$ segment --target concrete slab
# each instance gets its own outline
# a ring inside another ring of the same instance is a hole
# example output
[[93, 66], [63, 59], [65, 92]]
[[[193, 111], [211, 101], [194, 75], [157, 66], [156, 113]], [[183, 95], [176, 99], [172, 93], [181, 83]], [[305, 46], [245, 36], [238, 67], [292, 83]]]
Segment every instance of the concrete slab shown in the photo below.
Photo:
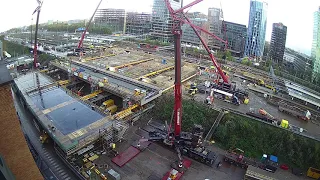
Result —
[[132, 146], [129, 147], [129, 148], [112, 159], [113, 160], [111, 161], [120, 167], [124, 166], [127, 163], [136, 156], [140, 153], [140, 150]]

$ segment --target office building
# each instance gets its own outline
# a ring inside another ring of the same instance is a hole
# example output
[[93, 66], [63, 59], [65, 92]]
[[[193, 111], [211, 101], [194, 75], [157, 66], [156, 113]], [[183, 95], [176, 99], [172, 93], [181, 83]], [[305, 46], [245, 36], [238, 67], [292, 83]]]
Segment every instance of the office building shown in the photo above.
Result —
[[[210, 32], [222, 39], [223, 39], [223, 34], [221, 33], [222, 25], [222, 13], [221, 9], [217, 8], [209, 8], [208, 11], [208, 16], [209, 32]], [[210, 36], [208, 38], [208, 46], [213, 49], [220, 49], [224, 44], [220, 42], [222, 41], [217, 40]]]
[[126, 25], [126, 34], [139, 35], [145, 34], [149, 33], [152, 27], [151, 20], [151, 14], [145, 13], [128, 12], [127, 14]]
[[[154, 0], [153, 2], [152, 15], [152, 30], [151, 34], [152, 38], [156, 39], [163, 42], [173, 42], [173, 37], [172, 32], [173, 22], [169, 12], [166, 6], [165, 1], [161, 0]], [[177, 9], [181, 7], [181, 4], [180, 0], [170, 0], [171, 5], [173, 9]]]
[[[247, 33], [247, 27], [244, 25], [226, 21], [224, 21], [226, 32], [226, 38], [228, 41], [228, 49], [230, 49], [232, 50], [241, 57], [243, 57], [246, 39]], [[222, 27], [222, 32], [224, 31], [224, 27]]]
[[314, 71], [314, 77], [316, 78], [320, 78], [320, 77], [318, 77], [320, 73], [320, 6], [318, 10], [319, 11], [314, 12], [314, 21], [313, 34], [313, 38], [312, 47], [311, 56], [314, 62], [313, 73]]
[[272, 61], [280, 66], [282, 66], [282, 64], [285, 48], [287, 31], [287, 27], [285, 26], [281, 23], [273, 23], [273, 27], [272, 32], [270, 44], [270, 50], [269, 55]]
[[124, 9], [98, 9], [94, 17], [94, 23], [100, 25], [105, 26], [111, 29], [112, 31], [117, 32], [123, 32], [125, 27], [126, 13]]
[[[202, 45], [201, 41], [200, 40], [190, 25], [186, 24], [185, 23], [182, 27], [183, 34], [182, 38], [182, 42], [191, 45], [201, 47]], [[199, 12], [195, 12], [193, 13], [188, 13], [187, 15], [193, 24], [202, 28], [208, 30], [207, 16], [206, 15]], [[205, 33], [201, 31], [198, 31], [200, 35], [207, 44], [208, 39], [208, 35]]]
[[245, 50], [245, 56], [256, 57], [260, 57], [262, 56], [264, 51], [265, 39], [267, 20], [267, 9], [268, 3], [257, 0], [251, 0], [250, 3], [249, 21], [248, 24], [247, 36]]
[[311, 58], [308, 56], [304, 54], [300, 53], [288, 48], [285, 48], [284, 52], [283, 61], [282, 63], [284, 68], [288, 71], [293, 71], [291, 70], [298, 71], [311, 71], [312, 69], [311, 62]]

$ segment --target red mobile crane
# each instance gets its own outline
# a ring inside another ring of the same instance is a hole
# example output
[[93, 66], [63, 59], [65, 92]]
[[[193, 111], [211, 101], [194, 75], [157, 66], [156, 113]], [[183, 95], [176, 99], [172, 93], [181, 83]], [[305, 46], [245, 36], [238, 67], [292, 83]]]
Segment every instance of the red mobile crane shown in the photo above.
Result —
[[[215, 153], [207, 149], [201, 145], [203, 136], [203, 130], [202, 126], [196, 125], [195, 126], [192, 133], [186, 132], [181, 132], [182, 114], [182, 101], [181, 78], [181, 38], [182, 34], [181, 25], [184, 23], [190, 25], [202, 43], [209, 55], [213, 63], [217, 69], [219, 74], [223, 80], [225, 84], [229, 84], [229, 80], [220, 67], [216, 61], [212, 53], [200, 35], [198, 31], [201, 31], [209, 35], [222, 42], [228, 43], [215, 35], [202, 28], [191, 23], [190, 19], [184, 15], [183, 10], [192, 6], [202, 1], [203, 0], [197, 0], [177, 10], [173, 10], [170, 4], [169, 0], [164, 0], [171, 16], [173, 20], [173, 29], [175, 53], [175, 87], [174, 92], [175, 96], [174, 111], [174, 131], [172, 132], [169, 127], [167, 132], [160, 128], [159, 131], [154, 131], [149, 132], [149, 140], [157, 141], [162, 140], [166, 144], [173, 146], [176, 150], [178, 154], [179, 160], [178, 164], [173, 166], [175, 167], [165, 176], [172, 176], [176, 178], [177, 175], [172, 175], [175, 169], [181, 172], [180, 176], [183, 174], [184, 170], [190, 166], [190, 161], [189, 163], [183, 160], [182, 159], [181, 153], [190, 157], [198, 160], [208, 165], [212, 166], [216, 158]], [[144, 142], [147, 139], [143, 139]]]
[[148, 137], [142, 137], [137, 143], [115, 158], [112, 161], [121, 167], [127, 162], [129, 161], [140, 152], [138, 149], [142, 151], [140, 143], [148, 141], [159, 141], [174, 148], [177, 152], [179, 160], [177, 163], [172, 164], [172, 169], [165, 175], [163, 179], [168, 179], [168, 177], [177, 180], [181, 177], [186, 169], [191, 165], [191, 161], [187, 159], [183, 160], [181, 155], [184, 155], [210, 166], [213, 166], [214, 162], [216, 159], [216, 155], [213, 151], [209, 150], [202, 145], [204, 131], [202, 125], [194, 125], [192, 132], [181, 132], [182, 114], [182, 101], [181, 78], [181, 37], [182, 33], [181, 26], [184, 23], [190, 25], [198, 36], [209, 55], [219, 74], [222, 78], [224, 83], [229, 85], [228, 77], [224, 74], [207, 45], [201, 37], [198, 31], [201, 31], [209, 35], [222, 42], [227, 43], [225, 41], [204, 29], [191, 23], [189, 19], [184, 15], [183, 10], [192, 6], [202, 1], [203, 0], [197, 0], [177, 10], [173, 10], [170, 4], [169, 0], [164, 0], [167, 7], [173, 20], [173, 29], [175, 52], [175, 88], [174, 92], [175, 96], [174, 111], [173, 115], [174, 123], [174, 129], [171, 130], [172, 124], [163, 126], [163, 125], [155, 122], [149, 121], [147, 127], [143, 129], [148, 132]]
[[213, 55], [208, 46], [200, 35], [198, 31], [201, 31], [205, 33], [222, 42], [228, 43], [215, 35], [202, 28], [191, 23], [190, 19], [184, 15], [183, 10], [197, 4], [204, 0], [196, 0], [185, 6], [177, 10], [173, 10], [170, 4], [169, 0], [165, 0], [166, 5], [172, 18], [174, 23], [173, 26], [174, 41], [175, 49], [175, 88], [174, 92], [175, 96], [174, 113], [174, 133], [175, 139], [179, 139], [181, 131], [182, 106], [181, 80], [181, 39], [182, 33], [181, 26], [183, 23], [187, 24], [191, 26], [195, 33], [199, 38], [202, 44], [208, 53], [210, 58], [217, 69], [219, 74], [225, 83], [229, 85], [229, 81], [227, 77], [224, 73], [221, 68], [216, 61]]
[[92, 21], [94, 16], [100, 5], [102, 1], [103, 0], [100, 0], [100, 1], [94, 12], [86, 26], [86, 27], [82, 35], [78, 45], [77, 49], [82, 49], [83, 47], [83, 41], [87, 31], [88, 31], [88, 29]]

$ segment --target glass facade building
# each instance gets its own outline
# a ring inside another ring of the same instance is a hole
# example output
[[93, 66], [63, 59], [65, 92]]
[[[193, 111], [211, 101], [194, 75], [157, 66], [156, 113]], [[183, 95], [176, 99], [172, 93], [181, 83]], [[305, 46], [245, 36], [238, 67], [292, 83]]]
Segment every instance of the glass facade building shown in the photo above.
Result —
[[270, 50], [269, 55], [273, 62], [279, 65], [280, 66], [282, 66], [283, 59], [285, 48], [286, 43], [287, 27], [281, 23], [273, 23], [272, 36], [271, 34]]
[[[185, 23], [182, 27], [182, 42], [191, 45], [202, 47], [202, 44], [200, 40], [190, 25], [186, 24]], [[201, 13], [197, 12], [192, 12], [194, 13], [188, 13], [186, 14], [188, 18], [189, 18], [194, 25], [201, 27], [204, 29], [208, 30], [207, 16]], [[207, 34], [201, 31], [198, 31], [200, 35], [206, 43], [208, 38]]]
[[267, 9], [268, 3], [257, 0], [251, 0], [250, 3], [249, 21], [248, 24], [247, 36], [245, 50], [245, 56], [256, 57], [260, 57], [263, 55], [265, 42], [266, 29], [267, 21]]
[[[312, 49], [311, 53], [311, 57], [312, 57], [314, 61], [314, 65], [313, 69], [314, 75], [315, 76], [319, 75], [320, 71], [320, 6], [318, 10], [319, 11], [314, 12], [314, 19], [313, 36]], [[316, 77], [319, 78], [320, 78], [320, 77]]]
[[[151, 36], [155, 39], [157, 39], [163, 42], [173, 42], [173, 37], [172, 30], [173, 22], [164, 0], [154, 0], [153, 2], [152, 15], [152, 29]], [[177, 9], [181, 7], [181, 4], [180, 0], [170, 0], [171, 7], [174, 9]]]

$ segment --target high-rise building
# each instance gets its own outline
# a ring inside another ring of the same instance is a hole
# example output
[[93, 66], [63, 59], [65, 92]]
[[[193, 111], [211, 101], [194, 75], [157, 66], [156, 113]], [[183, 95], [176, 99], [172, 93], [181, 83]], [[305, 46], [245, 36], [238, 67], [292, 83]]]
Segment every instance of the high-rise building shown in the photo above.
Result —
[[[312, 57], [314, 61], [314, 65], [313, 70], [315, 76], [320, 73], [320, 6], [318, 10], [319, 11], [314, 12], [314, 19], [313, 36], [313, 41], [312, 46], [311, 57]], [[318, 76], [317, 78], [319, 78]]]
[[[244, 53], [245, 44], [246, 40], [247, 32], [247, 27], [244, 25], [226, 21], [224, 21], [226, 32], [226, 37], [223, 38], [228, 40], [228, 49], [230, 49], [236, 52], [242, 57]], [[222, 27], [222, 32], [224, 31], [224, 27]]]
[[[200, 40], [190, 25], [186, 24], [185, 23], [182, 27], [182, 42], [185, 43], [196, 46], [202, 46], [202, 44]], [[208, 30], [207, 16], [206, 15], [199, 12], [196, 12], [192, 13], [187, 13], [188, 18], [190, 19], [193, 24], [202, 28]], [[203, 31], [198, 31], [200, 35], [204, 40], [207, 44], [207, 38], [208, 38], [207, 34], [202, 32]]]
[[[221, 9], [217, 8], [209, 8], [208, 11], [208, 16], [209, 32], [210, 32], [221, 38], [222, 38], [222, 32], [221, 34], [222, 24], [222, 13]], [[209, 36], [208, 39], [208, 46], [211, 48], [218, 49], [223, 45], [220, 41], [213, 38], [214, 37]]]
[[[152, 29], [151, 36], [154, 38], [159, 40], [163, 42], [173, 42], [173, 38], [172, 31], [173, 22], [164, 0], [154, 0], [153, 2], [152, 15]], [[170, 3], [173, 9], [177, 9], [181, 7], [181, 3], [180, 0], [170, 0]]]
[[113, 31], [117, 32], [121, 32], [124, 30], [125, 24], [126, 13], [124, 9], [98, 9], [95, 15], [94, 20], [95, 23], [101, 25], [106, 26], [112, 30]]
[[272, 61], [280, 66], [282, 66], [282, 64], [285, 48], [287, 31], [287, 27], [285, 26], [281, 23], [273, 23], [272, 35], [271, 37], [270, 46], [270, 50], [269, 55]]
[[126, 27], [126, 34], [140, 35], [149, 33], [151, 29], [151, 14], [147, 13], [128, 12], [127, 14]]
[[246, 56], [257, 57], [261, 57], [263, 54], [265, 42], [265, 38], [267, 21], [267, 8], [268, 4], [259, 0], [251, 0], [250, 3], [249, 21], [248, 26], [247, 36], [245, 50], [245, 54]]

